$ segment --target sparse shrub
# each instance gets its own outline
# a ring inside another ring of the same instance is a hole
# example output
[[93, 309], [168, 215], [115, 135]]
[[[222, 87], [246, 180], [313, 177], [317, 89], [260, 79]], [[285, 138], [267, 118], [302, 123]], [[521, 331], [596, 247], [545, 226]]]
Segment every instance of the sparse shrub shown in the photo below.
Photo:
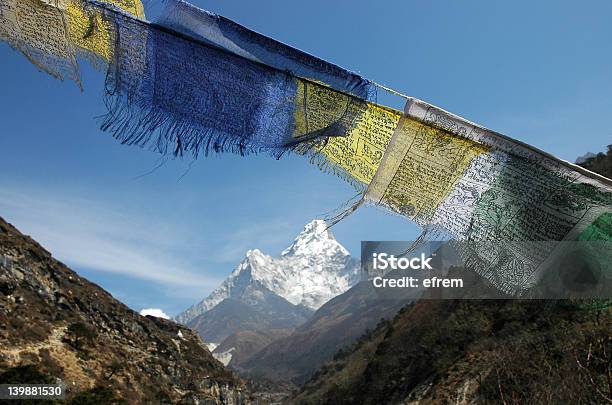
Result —
[[116, 397], [114, 393], [110, 389], [102, 387], [97, 387], [90, 390], [82, 392], [78, 394], [70, 400], [69, 405], [127, 405], [127, 402], [124, 400]]
[[106, 372], [105, 379], [109, 379], [118, 374], [125, 368], [125, 363], [122, 362], [118, 360], [113, 360], [108, 366]]
[[70, 344], [77, 350], [81, 350], [88, 345], [93, 344], [96, 336], [95, 332], [92, 328], [85, 324], [81, 322], [75, 322], [70, 325], [67, 330], [68, 335]]
[[11, 368], [0, 374], [0, 384], [51, 384], [55, 383], [55, 378], [41, 372], [37, 366], [32, 364], [28, 365], [22, 365]]

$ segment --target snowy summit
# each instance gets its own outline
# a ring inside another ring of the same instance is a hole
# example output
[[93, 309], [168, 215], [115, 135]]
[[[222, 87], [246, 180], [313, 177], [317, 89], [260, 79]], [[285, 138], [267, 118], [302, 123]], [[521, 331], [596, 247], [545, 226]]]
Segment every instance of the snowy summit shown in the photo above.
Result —
[[[245, 290], [250, 291], [248, 299], [257, 300], [259, 295], [263, 296], [270, 291], [293, 304], [315, 310], [334, 297], [343, 293], [360, 281], [360, 271], [359, 262], [351, 257], [349, 252], [334, 238], [323, 220], [314, 220], [306, 226], [289, 247], [282, 252], [280, 257], [269, 256], [256, 249], [248, 251], [243, 259], [224, 282], [204, 300], [188, 309], [176, 318], [180, 323], [186, 323], [197, 316], [208, 311], [224, 300], [230, 298], [243, 297]], [[260, 295], [252, 291], [263, 291]]]

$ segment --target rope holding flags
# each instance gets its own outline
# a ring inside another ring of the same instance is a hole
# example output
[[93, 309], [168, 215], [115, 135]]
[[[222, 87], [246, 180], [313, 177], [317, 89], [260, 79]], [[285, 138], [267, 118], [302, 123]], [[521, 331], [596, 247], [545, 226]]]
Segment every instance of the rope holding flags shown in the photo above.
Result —
[[40, 69], [54, 77], [80, 82], [79, 59], [85, 59], [106, 72], [106, 113], [101, 128], [125, 145], [134, 145], [177, 156], [230, 152], [242, 155], [264, 152], [278, 158], [291, 151], [304, 156], [324, 171], [335, 174], [354, 186], [363, 197], [337, 219], [341, 219], [364, 203], [380, 206], [415, 222], [424, 229], [423, 237], [436, 237], [467, 241], [505, 241], [504, 251], [492, 252], [476, 248], [462, 252], [478, 273], [502, 290], [517, 296], [538, 282], [541, 264], [553, 251], [533, 252], [524, 247], [523, 241], [612, 240], [612, 181], [409, 96], [403, 112], [372, 102], [378, 85], [362, 76], [266, 37], [225, 18], [197, 8], [181, 0], [163, 0], [163, 12], [153, 23], [145, 20], [145, 9], [139, 0], [0, 0], [0, 38], [25, 56]]

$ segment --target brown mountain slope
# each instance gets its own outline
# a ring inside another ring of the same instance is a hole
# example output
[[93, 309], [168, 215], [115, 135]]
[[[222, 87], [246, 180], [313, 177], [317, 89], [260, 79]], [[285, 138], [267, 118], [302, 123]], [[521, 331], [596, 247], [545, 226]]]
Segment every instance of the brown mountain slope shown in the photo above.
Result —
[[[121, 398], [127, 403], [180, 403], [240, 404], [249, 403], [242, 384], [214, 358], [194, 332], [173, 322], [151, 317], [142, 317], [116, 300], [104, 290], [82, 278], [59, 262], [34, 241], [0, 218], [0, 380], [19, 379], [34, 372], [52, 379], [59, 378], [67, 385], [69, 398], [90, 389], [86, 396], [95, 396], [106, 389], [105, 396], [101, 403], [111, 403], [109, 397]], [[82, 402], [82, 396], [75, 402]]]

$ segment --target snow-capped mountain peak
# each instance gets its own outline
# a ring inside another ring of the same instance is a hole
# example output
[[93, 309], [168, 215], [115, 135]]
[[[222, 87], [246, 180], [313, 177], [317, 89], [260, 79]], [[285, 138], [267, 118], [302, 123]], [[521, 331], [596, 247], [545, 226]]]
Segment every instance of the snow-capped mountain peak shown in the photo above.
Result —
[[321, 220], [315, 220], [305, 226], [304, 230], [299, 234], [291, 245], [280, 254], [284, 257], [291, 256], [310, 255], [324, 253], [332, 253], [333, 255], [350, 256], [349, 252], [339, 243], [336, 240], [329, 230], [325, 221]]
[[358, 261], [352, 258], [349, 253], [333, 236], [323, 220], [315, 220], [308, 224], [288, 248], [283, 251], [280, 257], [275, 258], [255, 249], [249, 250], [227, 279], [205, 299], [178, 316], [177, 321], [184, 323], [213, 308], [225, 299], [232, 298], [254, 305], [254, 297], [268, 297], [270, 292], [283, 298], [291, 304], [315, 310], [332, 298], [346, 291], [359, 281], [361, 275]]

